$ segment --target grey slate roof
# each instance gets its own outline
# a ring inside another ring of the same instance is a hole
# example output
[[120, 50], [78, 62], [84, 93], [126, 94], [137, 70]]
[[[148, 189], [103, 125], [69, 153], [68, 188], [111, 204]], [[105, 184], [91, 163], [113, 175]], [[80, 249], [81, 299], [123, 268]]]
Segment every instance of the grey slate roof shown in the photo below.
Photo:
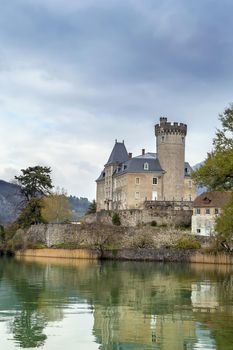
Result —
[[145, 159], [146, 157], [146, 159], [150, 158], [155, 159], [153, 158], [157, 158], [157, 154], [155, 153], [150, 152], [146, 153], [144, 155], [140, 155], [133, 158], [140, 158]]
[[106, 164], [106, 165], [122, 163], [128, 160], [128, 153], [124, 144], [124, 142], [121, 143], [116, 141], [112, 151], [108, 160]]
[[187, 176], [191, 176], [191, 175], [193, 171], [193, 170], [189, 163], [187, 162], [185, 162], [184, 165], [184, 175]]
[[96, 182], [103, 180], [105, 177], [105, 170], [103, 170], [100, 175], [96, 180]]
[[[164, 170], [162, 169], [156, 153], [149, 152], [142, 155], [137, 156], [131, 159], [128, 159], [128, 154], [124, 143], [116, 142], [110, 156], [106, 165], [114, 164], [118, 164], [118, 170], [117, 168], [112, 176], [119, 176], [125, 173], [136, 173], [157, 172], [163, 172]], [[184, 176], [191, 176], [193, 170], [189, 163], [185, 161], [184, 166]], [[103, 170], [99, 177], [96, 181], [102, 181], [105, 177], [105, 170]], [[150, 169], [146, 170], [144, 168], [144, 163], [148, 163]]]
[[[114, 176], [116, 176], [120, 175], [124, 173], [140, 173], [157, 172], [161, 172], [163, 171], [157, 158], [155, 158], [155, 154], [151, 153], [145, 153], [147, 154], [141, 156], [135, 157], [121, 164], [121, 166], [115, 171]], [[144, 163], [148, 163], [148, 170], [144, 169]]]

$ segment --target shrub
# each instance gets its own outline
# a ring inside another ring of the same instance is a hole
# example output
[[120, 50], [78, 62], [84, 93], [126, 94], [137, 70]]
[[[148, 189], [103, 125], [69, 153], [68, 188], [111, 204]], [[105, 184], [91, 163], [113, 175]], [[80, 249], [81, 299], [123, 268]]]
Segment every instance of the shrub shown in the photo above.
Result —
[[153, 227], [156, 227], [157, 225], [157, 223], [154, 219], [151, 223], [152, 228]]
[[112, 222], [113, 224], [118, 226], [122, 224], [121, 223], [120, 217], [118, 213], [114, 212], [112, 216]]
[[32, 249], [42, 249], [47, 248], [46, 244], [40, 241], [36, 241], [38, 242], [32, 244]]
[[133, 243], [133, 247], [136, 248], [153, 248], [154, 246], [154, 241], [152, 237], [147, 234], [144, 234], [138, 237], [135, 238], [137, 239], [134, 239]]
[[6, 251], [13, 251], [11, 252], [15, 251], [15, 242], [11, 239], [7, 241], [6, 247]]
[[175, 225], [175, 229], [176, 227], [177, 229], [185, 231], [186, 230], [190, 230], [191, 228], [191, 223], [185, 224], [184, 222], [183, 224], [177, 225]]
[[20, 228], [18, 223], [16, 222], [13, 223], [9, 225], [5, 228], [5, 239], [8, 240], [12, 239], [16, 233], [19, 228]]
[[201, 244], [197, 241], [190, 237], [181, 237], [181, 238], [177, 240], [175, 248], [176, 247], [178, 249], [199, 249], [201, 248]]
[[3, 226], [1, 224], [0, 227], [0, 242], [3, 242], [5, 239], [5, 231]]
[[164, 223], [158, 226], [161, 228], [165, 228], [169, 226], [168, 225]]
[[224, 249], [222, 245], [221, 246], [221, 241], [220, 241], [217, 239], [216, 239], [212, 241], [208, 246], [203, 249], [204, 252], [208, 254], [217, 254], [219, 252], [224, 251]]

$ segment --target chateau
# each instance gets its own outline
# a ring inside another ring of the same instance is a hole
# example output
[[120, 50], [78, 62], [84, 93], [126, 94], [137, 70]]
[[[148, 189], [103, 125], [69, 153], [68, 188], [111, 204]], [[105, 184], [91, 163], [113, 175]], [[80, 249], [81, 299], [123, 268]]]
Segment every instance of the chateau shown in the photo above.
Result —
[[167, 121], [167, 118], [160, 118], [160, 123], [155, 125], [156, 149], [157, 153], [151, 152], [146, 152], [142, 149], [141, 155], [133, 157], [132, 153], [128, 153], [124, 143], [115, 141], [115, 145], [105, 166], [99, 177], [96, 181], [97, 185], [97, 194], [96, 198], [97, 206], [97, 211], [104, 210], [114, 210], [143, 209], [146, 202], [152, 201], [173, 202], [192, 202], [196, 196], [196, 188], [191, 178], [192, 169], [188, 162], [185, 162], [185, 140], [187, 132], [187, 125], [182, 123], [172, 123]]

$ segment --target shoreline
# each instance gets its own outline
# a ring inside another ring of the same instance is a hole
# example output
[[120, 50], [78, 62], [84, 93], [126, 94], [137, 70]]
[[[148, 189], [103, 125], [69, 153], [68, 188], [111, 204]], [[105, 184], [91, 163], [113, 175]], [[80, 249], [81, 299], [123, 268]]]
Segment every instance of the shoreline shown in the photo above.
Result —
[[22, 259], [27, 257], [58, 258], [62, 259], [99, 260], [131, 261], [152, 261], [157, 262], [196, 263], [233, 265], [233, 254], [228, 254], [223, 252], [207, 254], [197, 250], [166, 249], [166, 248], [157, 249], [145, 248], [104, 250], [92, 249], [70, 249], [48, 248], [44, 248], [42, 249], [28, 249], [15, 252], [16, 258]]

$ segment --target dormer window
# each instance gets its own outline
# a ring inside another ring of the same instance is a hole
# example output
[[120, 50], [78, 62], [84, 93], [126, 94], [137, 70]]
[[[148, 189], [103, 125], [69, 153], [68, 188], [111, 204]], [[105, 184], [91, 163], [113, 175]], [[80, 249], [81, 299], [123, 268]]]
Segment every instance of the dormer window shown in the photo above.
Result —
[[203, 200], [204, 203], [206, 204], [210, 204], [211, 200], [208, 198], [206, 196]]
[[149, 165], [146, 161], [146, 163], [144, 163], [144, 170], [149, 170]]

